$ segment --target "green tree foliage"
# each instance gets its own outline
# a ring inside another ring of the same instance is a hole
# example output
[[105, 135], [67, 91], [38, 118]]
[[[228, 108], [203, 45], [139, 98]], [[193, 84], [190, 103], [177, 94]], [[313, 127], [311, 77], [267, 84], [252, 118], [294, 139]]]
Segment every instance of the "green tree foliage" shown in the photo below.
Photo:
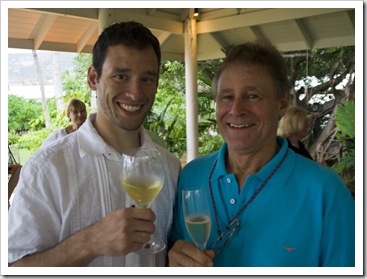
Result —
[[20, 97], [13, 95], [8, 95], [8, 132], [18, 133], [30, 130], [31, 128], [38, 129], [44, 127], [42, 123], [37, 122], [32, 124], [32, 121], [42, 115], [42, 107], [41, 103], [35, 100], [31, 99], [27, 100], [22, 97]]
[[345, 135], [345, 139], [348, 140], [352, 139], [354, 142], [355, 134], [355, 102], [354, 100], [350, 100], [346, 102], [341, 104], [338, 108], [336, 114], [336, 124], [339, 129], [340, 134], [342, 140], [343, 136], [341, 135]]
[[[305, 99], [301, 100], [297, 104], [309, 110], [308, 101], [314, 94], [325, 94], [332, 93], [335, 97], [336, 105], [340, 107], [338, 114], [335, 118], [338, 131], [337, 140], [333, 139], [329, 141], [339, 143], [343, 146], [340, 157], [335, 160], [339, 163], [334, 167], [340, 172], [347, 172], [351, 173], [350, 168], [354, 160], [354, 137], [346, 128], [354, 127], [354, 115], [351, 111], [350, 105], [341, 106], [348, 99], [354, 100], [354, 91], [350, 90], [347, 97], [345, 88], [336, 89], [337, 85], [349, 75], [350, 79], [349, 87], [353, 89], [354, 75], [354, 47], [334, 48], [323, 50], [311, 50], [305, 57], [300, 53], [292, 53], [286, 58], [290, 71], [290, 81], [296, 87], [296, 81], [302, 80], [309, 86]], [[185, 66], [183, 62], [162, 61], [159, 84], [154, 105], [144, 124], [146, 128], [161, 137], [167, 144], [170, 151], [180, 158], [185, 157], [186, 143]], [[204, 155], [219, 149], [223, 141], [218, 131], [215, 116], [215, 104], [212, 97], [211, 82], [222, 60], [198, 61], [198, 92], [199, 130], [199, 155]], [[15, 132], [9, 134], [9, 143], [20, 142], [21, 146], [35, 150], [52, 130], [49, 129], [38, 130], [44, 126], [41, 111], [41, 104], [34, 101], [39, 108], [38, 112], [15, 120], [14, 115], [24, 110], [23, 115], [34, 110], [26, 107], [31, 104], [17, 103], [9, 98], [9, 131], [26, 131], [35, 130], [20, 138]], [[91, 54], [80, 54], [75, 57], [73, 71], [63, 73], [63, 87], [65, 104], [72, 97], [78, 97], [87, 104], [88, 113], [90, 114], [91, 92], [87, 85], [87, 70], [92, 61]], [[51, 115], [51, 122], [54, 130], [67, 125], [68, 121], [64, 112], [57, 112], [55, 98], [50, 98], [48, 102], [48, 108]], [[326, 130], [329, 119], [334, 120], [333, 111], [334, 106], [327, 107], [321, 112], [312, 112], [313, 117], [319, 125], [319, 132]], [[309, 75], [318, 79], [320, 85], [315, 86], [310, 83]], [[293, 91], [294, 98], [301, 97], [297, 92]], [[322, 141], [329, 136], [327, 132], [326, 136], [321, 137]], [[325, 151], [329, 147], [325, 144], [323, 150]], [[348, 123], [342, 123], [340, 119], [344, 119]], [[317, 137], [312, 144], [317, 145]], [[315, 128], [312, 134], [317, 135]], [[329, 131], [334, 131], [332, 126]], [[32, 143], [27, 146], [26, 142]]]
[[43, 141], [54, 129], [52, 128], [45, 128], [40, 130], [30, 131], [24, 135], [20, 137], [17, 143], [19, 148], [22, 149], [26, 149], [35, 152], [38, 150], [41, 145]]
[[342, 174], [344, 181], [349, 188], [354, 192], [355, 178], [355, 104], [354, 100], [350, 100], [340, 105], [337, 109], [335, 122], [337, 127], [339, 130], [336, 137], [341, 144], [340, 155], [338, 162], [333, 165], [334, 170]]
[[[318, 162], [334, 168], [342, 177], [345, 183], [352, 189], [354, 186], [354, 155], [355, 151], [354, 142], [354, 129], [355, 125], [354, 118], [354, 106], [355, 92], [355, 50], [354, 46], [345, 47], [313, 50], [308, 52], [299, 52], [287, 54], [287, 61], [290, 72], [290, 81], [294, 88], [292, 92], [292, 104], [308, 110], [314, 121], [314, 125], [306, 143], [310, 152]], [[296, 84], [303, 80], [305, 86], [298, 89]]]
[[[185, 85], [185, 70], [183, 62], [178, 62], [164, 61], [162, 64], [159, 84], [155, 102], [151, 112], [145, 123], [146, 128], [160, 136], [167, 144], [169, 150], [181, 158], [186, 151], [186, 105], [185, 96], [186, 92]], [[211, 82], [221, 60], [212, 61], [200, 62], [198, 66], [198, 96], [199, 100], [198, 104], [199, 118], [199, 155], [203, 155], [218, 149], [223, 141], [221, 137], [218, 133], [215, 119], [214, 106], [211, 90]]]
[[92, 98], [90, 89], [87, 83], [87, 74], [88, 68], [92, 63], [92, 54], [78, 54], [74, 59], [73, 63], [74, 67], [72, 72], [68, 71], [63, 73], [62, 82], [63, 91], [66, 92], [66, 97], [65, 95], [66, 103], [70, 98], [75, 97], [80, 99], [86, 103], [87, 107], [90, 107]]
[[[346, 69], [350, 67], [351, 63], [354, 63], [354, 59], [355, 49], [353, 45], [349, 47], [343, 47], [323, 49], [316, 49], [306, 52], [298, 52], [286, 53], [286, 62], [288, 67], [291, 81], [293, 85], [295, 81], [303, 81], [311, 88], [312, 86], [310, 77], [314, 77], [322, 83], [329, 80], [329, 74], [331, 73], [335, 76], [342, 74]], [[338, 61], [338, 63], [334, 62]]]
[[[73, 63], [74, 66], [73, 71], [65, 71], [62, 75], [62, 88], [64, 93], [63, 100], [65, 104], [73, 97], [78, 98], [86, 104], [88, 113], [92, 112], [90, 108], [92, 98], [91, 91], [88, 86], [86, 80], [88, 67], [92, 64], [92, 58], [91, 54], [79, 54], [74, 58]], [[71, 123], [67, 117], [65, 109], [58, 111], [56, 105], [57, 101], [56, 97], [47, 99], [47, 107], [50, 114], [52, 127], [41, 132], [33, 134], [30, 134], [25, 137], [27, 141], [23, 145], [27, 147], [27, 142], [29, 142], [28, 149], [37, 149], [46, 137], [53, 131], [62, 127], [65, 127]], [[40, 114], [37, 119], [33, 120], [36, 123], [44, 123], [44, 117]], [[37, 137], [41, 137], [38, 141]]]
[[[42, 107], [41, 103], [33, 99], [27, 100], [18, 96], [9, 95], [8, 99], [9, 113], [8, 126], [9, 136], [8, 145], [18, 143], [20, 148], [24, 148], [35, 152], [40, 146], [45, 138], [54, 130], [67, 126], [69, 123], [65, 110], [58, 111], [56, 104], [57, 101], [55, 97], [47, 99], [47, 108], [50, 115], [52, 127], [45, 129], [45, 119], [42, 113]], [[90, 54], [79, 54], [74, 59], [74, 68], [72, 72], [67, 71], [63, 73], [62, 82], [63, 92], [66, 92], [63, 97], [65, 105], [71, 97], [75, 97], [80, 99], [85, 102], [90, 112], [91, 95], [91, 91], [88, 86], [86, 81], [87, 71], [92, 59]], [[18, 132], [23, 132], [22, 137], [19, 137]]]

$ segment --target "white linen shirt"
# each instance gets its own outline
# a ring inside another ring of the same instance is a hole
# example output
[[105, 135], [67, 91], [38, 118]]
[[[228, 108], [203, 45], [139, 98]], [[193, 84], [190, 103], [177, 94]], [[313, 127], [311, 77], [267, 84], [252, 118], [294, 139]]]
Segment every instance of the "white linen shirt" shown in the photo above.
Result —
[[[121, 155], [103, 140], [92, 125], [95, 114], [91, 114], [85, 123], [75, 132], [59, 140], [57, 144], [41, 149], [28, 160], [22, 169], [13, 202], [9, 211], [8, 246], [8, 262], [12, 263], [27, 255], [51, 248], [81, 229], [95, 223], [112, 211], [124, 207], [129, 207], [134, 203], [122, 188], [120, 175], [121, 171]], [[167, 243], [167, 237], [171, 228], [173, 213], [173, 208], [177, 190], [177, 182], [181, 167], [179, 160], [166, 150], [152, 142], [145, 129], [141, 128], [140, 137], [143, 146], [156, 148], [161, 151], [164, 162], [163, 164], [166, 176], [163, 188], [151, 208], [156, 214], [156, 229], [155, 234]], [[115, 257], [109, 256], [95, 258], [88, 266], [139, 266], [139, 256], [135, 253], [131, 253], [126, 256]], [[158, 266], [164, 266], [167, 253], [166, 249], [155, 258]]]
[[43, 142], [40, 148], [42, 148], [46, 147], [55, 142], [55, 141], [68, 135], [65, 129], [66, 128], [61, 128], [51, 133]]

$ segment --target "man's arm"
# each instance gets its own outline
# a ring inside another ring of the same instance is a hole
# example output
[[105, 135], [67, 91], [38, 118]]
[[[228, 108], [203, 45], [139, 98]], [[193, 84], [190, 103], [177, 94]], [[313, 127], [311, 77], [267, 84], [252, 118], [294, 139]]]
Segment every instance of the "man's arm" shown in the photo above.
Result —
[[131, 208], [124, 208], [112, 212], [96, 223], [79, 231], [52, 248], [30, 255], [28, 255], [17, 261], [8, 265], [11, 266], [85, 266], [98, 256], [116, 256], [125, 255], [141, 248], [143, 244], [149, 240], [151, 235], [155, 229], [154, 223], [155, 215], [151, 209]]

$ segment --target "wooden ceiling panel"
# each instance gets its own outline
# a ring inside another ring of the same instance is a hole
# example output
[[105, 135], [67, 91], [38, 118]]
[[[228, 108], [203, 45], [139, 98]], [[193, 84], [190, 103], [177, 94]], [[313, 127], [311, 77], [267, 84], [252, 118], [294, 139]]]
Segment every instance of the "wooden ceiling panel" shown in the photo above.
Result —
[[9, 9], [8, 14], [8, 23], [9, 21], [8, 27], [9, 37], [18, 37], [21, 39], [26, 39], [30, 38], [34, 28], [40, 19], [41, 15], [40, 13], [31, 13], [21, 10], [19, 10]]
[[[223, 58], [226, 50], [235, 45], [260, 38], [267, 39], [283, 51], [292, 51], [321, 47], [332, 47], [348, 45], [354, 45], [355, 36], [354, 29], [355, 8], [349, 8], [250, 8], [202, 8], [197, 19], [198, 53], [198, 59]], [[8, 12], [8, 35], [10, 47], [44, 49], [59, 51], [90, 52], [98, 36], [98, 9], [66, 9], [24, 9], [10, 8]], [[184, 59], [184, 34], [185, 18], [194, 11], [188, 8], [123, 8], [121, 9], [108, 9], [114, 23], [126, 19], [139, 21], [151, 29], [160, 41], [162, 49], [162, 57], [166, 59]]]
[[354, 33], [354, 29], [350, 22], [350, 18], [348, 17], [348, 13], [337, 13], [335, 14], [330, 14], [322, 16], [317, 16], [308, 18], [302, 20], [308, 30], [309, 29], [312, 34], [314, 34], [314, 39], [317, 40], [324, 38], [331, 38], [341, 36], [347, 36]]

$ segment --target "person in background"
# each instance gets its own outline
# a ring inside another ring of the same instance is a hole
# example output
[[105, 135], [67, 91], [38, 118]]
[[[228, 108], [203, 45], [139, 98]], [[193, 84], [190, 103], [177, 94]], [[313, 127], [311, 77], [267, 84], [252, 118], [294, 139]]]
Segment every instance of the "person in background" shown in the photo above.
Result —
[[310, 131], [311, 125], [306, 111], [300, 108], [296, 107], [289, 107], [287, 110], [285, 115], [280, 120], [277, 133], [278, 135], [286, 138], [288, 142], [288, 146], [297, 153], [310, 159], [313, 159], [305, 147], [304, 143], [301, 141], [306, 137], [307, 137]]
[[[87, 116], [87, 112], [85, 103], [80, 100], [76, 98], [69, 99], [66, 109], [66, 114], [72, 123], [65, 128], [58, 129], [50, 134], [43, 142], [40, 148], [44, 148], [55, 142], [57, 140], [66, 136], [71, 133], [76, 131], [86, 120]], [[8, 201], [10, 207], [10, 198], [19, 180], [20, 170], [21, 172], [21, 165], [20, 168], [15, 171], [12, 175], [8, 183], [9, 187], [8, 188], [9, 193], [8, 194]]]
[[[265, 42], [250, 42], [233, 48], [225, 59], [214, 79], [212, 88], [216, 104], [216, 118], [219, 130], [225, 141], [219, 151], [192, 160], [185, 166], [179, 179], [178, 195], [175, 207], [174, 220], [170, 237], [169, 266], [201, 266], [284, 267], [355, 266], [355, 211], [354, 200], [337, 173], [324, 166], [297, 154], [289, 148], [286, 139], [277, 136], [278, 120], [286, 114], [289, 101], [290, 87], [283, 58], [276, 48]], [[205, 187], [211, 209], [211, 228], [206, 250], [201, 251], [193, 244], [185, 227], [181, 195], [182, 189], [195, 189]]]
[[41, 148], [43, 148], [56, 141], [56, 140], [61, 138], [79, 129], [82, 124], [86, 121], [87, 117], [87, 111], [85, 103], [80, 100], [76, 98], [73, 98], [69, 100], [69, 101], [66, 108], [66, 114], [69, 119], [72, 123], [65, 128], [62, 128], [51, 133], [44, 141], [41, 146]]
[[[153, 233], [166, 242], [173, 218], [173, 209], [177, 188], [177, 181], [181, 168], [180, 161], [172, 154], [152, 141], [142, 124], [154, 101], [157, 90], [161, 57], [159, 42], [149, 29], [137, 22], [129, 21], [114, 24], [105, 29], [100, 35], [93, 49], [93, 64], [88, 68], [87, 80], [89, 87], [97, 93], [97, 113], [92, 113], [79, 129], [46, 148], [41, 149], [28, 160], [22, 170], [14, 199], [9, 211], [8, 250], [8, 262], [11, 266], [136, 266], [136, 253], [150, 238]], [[125, 151], [141, 147], [148, 147], [160, 150], [166, 176], [163, 188], [152, 205], [152, 209], [134, 207], [133, 202], [121, 186], [121, 171], [122, 155]], [[166, 266], [167, 249], [156, 255], [156, 266]]]

